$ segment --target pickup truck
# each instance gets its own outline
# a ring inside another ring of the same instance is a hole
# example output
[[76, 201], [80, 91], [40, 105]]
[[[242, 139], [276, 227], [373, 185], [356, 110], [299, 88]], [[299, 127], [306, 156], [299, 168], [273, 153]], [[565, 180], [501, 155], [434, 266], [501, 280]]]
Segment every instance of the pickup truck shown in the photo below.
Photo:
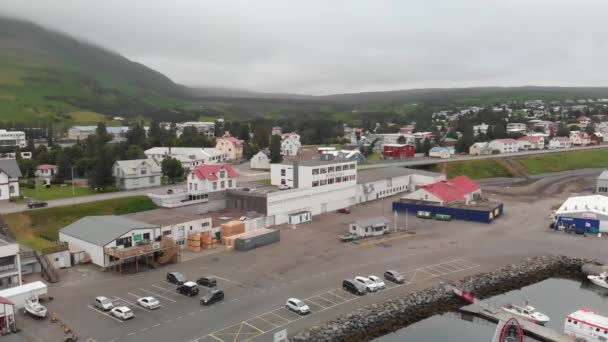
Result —
[[349, 234], [340, 235], [339, 237], [340, 241], [345, 242], [349, 242], [361, 239], [361, 237], [355, 234], [353, 234], [349, 233]]

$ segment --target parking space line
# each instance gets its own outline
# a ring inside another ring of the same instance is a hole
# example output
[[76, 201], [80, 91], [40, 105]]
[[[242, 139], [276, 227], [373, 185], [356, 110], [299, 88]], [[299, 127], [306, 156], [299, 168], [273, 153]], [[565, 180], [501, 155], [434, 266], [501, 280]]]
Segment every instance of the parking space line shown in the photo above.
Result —
[[225, 278], [215, 275], [212, 276], [216, 278], [217, 278], [217, 279], [232, 283], [239, 285], [244, 285], [243, 283], [236, 281], [235, 281]]
[[325, 294], [321, 294], [319, 295], [318, 296], [318, 297], [329, 302], [334, 305], [338, 304], [337, 303], [322, 296]]
[[167, 292], [173, 294], [175, 294], [175, 291], [173, 290], [169, 290], [163, 287], [155, 285], [156, 284], [152, 284], [151, 286], [162, 291]]
[[146, 290], [147, 289], [140, 288], [140, 290], [148, 293], [153, 295], [164, 299], [172, 302], [174, 303], [178, 302], [173, 299], [168, 298], [164, 296], [154, 292]]
[[[322, 307], [324, 310], [327, 306], [320, 304], [313, 300], [312, 298], [313, 297], [307, 299], [307, 300], [313, 303], [318, 306]], [[317, 297], [316, 295], [315, 297]]]
[[255, 316], [257, 317], [253, 317], [259, 319], [268, 323], [274, 326], [274, 327], [278, 327], [279, 326], [265, 319], [260, 316]]
[[138, 299], [143, 298], [139, 296], [130, 292], [127, 292], [127, 294], [132, 296]]
[[337, 290], [332, 290], [327, 293], [329, 293], [343, 300], [347, 300], [347, 298], [342, 297], [342, 296], [335, 293], [336, 292], [333, 292]]
[[463, 266], [458, 265], [453, 263], [448, 263], [441, 265], [441, 267], [447, 269], [451, 271], [456, 271], [464, 269]]
[[132, 302], [130, 302], [126, 300], [119, 297], [115, 296], [115, 298], [127, 304], [124, 305], [127, 306], [133, 306], [138, 308], [140, 307], [136, 304]]
[[263, 331], [254, 326], [250, 324], [245, 321], [242, 323], [246, 324], [252, 328], [256, 330], [261, 333], [265, 333], [265, 331]]
[[453, 272], [454, 270], [449, 268], [443, 265], [446, 265], [444, 264], [441, 265], [433, 266], [433, 270], [438, 270], [443, 273], [446, 272]]
[[[216, 339], [217, 340], [221, 342], [225, 342], [224, 340], [220, 339], [212, 334], [207, 335], [205, 336], [209, 336]], [[195, 340], [198, 341], [198, 340], [199, 339]]]
[[417, 271], [421, 271], [431, 275], [434, 277], [438, 276], [440, 275], [431, 272], [426, 269], [421, 269]]
[[107, 313], [103, 312], [102, 312], [99, 310], [94, 308], [89, 305], [87, 305], [87, 307], [96, 312], [112, 319], [118, 322], [123, 323], [125, 323], [124, 322], [113, 316]]
[[281, 310], [283, 310], [281, 309], [283, 308], [272, 311], [266, 314], [270, 314], [276, 317], [277, 317], [282, 320], [288, 322], [290, 322], [290, 320], [278, 315], [274, 313], [274, 311]]
[[471, 265], [475, 265], [474, 263], [464, 259], [459, 258], [452, 261], [455, 263], [461, 265], [465, 267], [471, 267]]

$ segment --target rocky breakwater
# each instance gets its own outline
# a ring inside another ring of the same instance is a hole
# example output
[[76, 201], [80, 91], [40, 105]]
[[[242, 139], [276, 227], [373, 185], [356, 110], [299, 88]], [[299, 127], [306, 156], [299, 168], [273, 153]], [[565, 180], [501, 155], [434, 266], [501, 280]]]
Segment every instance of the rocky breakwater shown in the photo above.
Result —
[[[350, 341], [348, 342], [367, 341], [402, 328], [426, 318], [457, 309], [468, 304], [440, 286], [436, 286], [391, 299], [382, 303], [361, 308], [347, 315], [314, 327], [291, 338], [291, 342]], [[486, 298], [529, 285], [552, 277], [571, 278], [581, 277], [581, 266], [589, 262], [583, 259], [560, 256], [543, 256], [528, 259], [520, 263], [506, 266], [492, 272], [482, 273], [464, 278], [458, 286], [480, 298]]]

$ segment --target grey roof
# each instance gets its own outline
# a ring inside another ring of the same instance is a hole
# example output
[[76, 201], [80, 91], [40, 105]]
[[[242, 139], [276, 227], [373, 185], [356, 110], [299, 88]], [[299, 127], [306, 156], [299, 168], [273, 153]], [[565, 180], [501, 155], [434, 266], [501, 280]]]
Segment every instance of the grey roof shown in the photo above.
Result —
[[159, 173], [161, 172], [161, 168], [157, 161], [153, 159], [137, 159], [135, 160], [122, 160], [116, 161], [116, 165], [124, 171], [126, 175], [132, 174], [134, 173], [134, 169], [138, 167], [141, 163], [146, 163], [151, 166], [151, 171]]
[[199, 219], [209, 217], [187, 211], [180, 208], [159, 208], [157, 209], [134, 213], [124, 215], [123, 217], [130, 219], [157, 225], [165, 226], [182, 223]]
[[[297, 161], [298, 165], [303, 166], [310, 166], [308, 167], [321, 166], [335, 164], [348, 163], [352, 163], [352, 161], [344, 160], [337, 161], [335, 160], [325, 161], [327, 160], [314, 159], [310, 159], [312, 160], [301, 160]], [[289, 165], [293, 165], [297, 162], [292, 162], [294, 163], [284, 163], [282, 164]]]
[[87, 216], [61, 229], [60, 232], [78, 239], [100, 246], [104, 246], [119, 237], [134, 229], [149, 228], [157, 228], [160, 226], [118, 216], [108, 215], [106, 216]]
[[20, 169], [15, 159], [0, 159], [0, 170], [4, 171], [5, 172], [12, 178], [18, 178], [22, 176]]
[[598, 178], [600, 180], [608, 180], [608, 170], [605, 171], [604, 170]]
[[384, 217], [379, 216], [377, 217], [373, 217], [356, 221], [355, 224], [356, 224], [361, 227], [366, 227], [378, 225], [384, 225], [390, 223], [390, 220], [389, 220]]
[[357, 176], [357, 183], [360, 184], [377, 181], [385, 179], [408, 175], [420, 175], [432, 177], [437, 177], [441, 175], [440, 173], [414, 169], [392, 166], [392, 167], [372, 169], [359, 170]]

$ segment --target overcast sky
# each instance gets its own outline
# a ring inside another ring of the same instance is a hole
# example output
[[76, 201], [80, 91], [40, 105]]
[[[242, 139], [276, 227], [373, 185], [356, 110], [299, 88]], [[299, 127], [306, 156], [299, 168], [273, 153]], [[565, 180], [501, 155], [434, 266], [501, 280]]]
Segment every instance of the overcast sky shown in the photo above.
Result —
[[215, 0], [109, 0], [97, 1], [75, 0], [0, 0], [0, 13], [21, 17], [109, 48], [159, 71], [181, 84], [233, 87], [259, 91], [317, 94], [433, 87], [536, 85], [589, 86], [608, 86], [608, 0], [397, 0], [393, 1], [321, 0]]

